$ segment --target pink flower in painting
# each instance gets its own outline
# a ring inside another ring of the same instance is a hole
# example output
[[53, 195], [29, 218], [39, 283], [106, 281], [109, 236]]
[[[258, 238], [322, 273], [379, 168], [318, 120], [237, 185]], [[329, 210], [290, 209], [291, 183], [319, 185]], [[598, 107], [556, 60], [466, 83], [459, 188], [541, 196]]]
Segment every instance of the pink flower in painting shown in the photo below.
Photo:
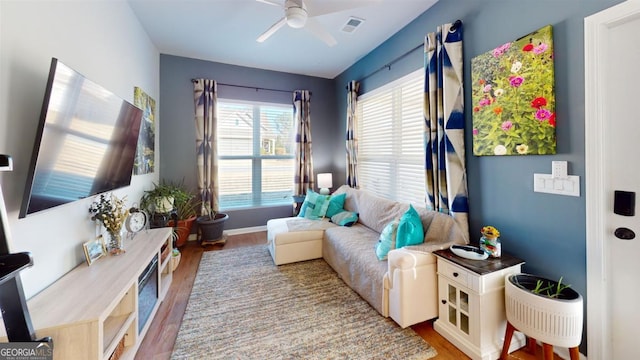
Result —
[[509, 79], [510, 85], [514, 87], [518, 87], [521, 86], [524, 80], [524, 78], [520, 76], [510, 76]]
[[536, 119], [540, 121], [544, 121], [550, 118], [551, 116], [551, 112], [545, 109], [538, 109], [535, 114]]
[[490, 92], [492, 88], [492, 86], [491, 85], [487, 85], [483, 88], [483, 92]]
[[475, 135], [473, 136], [478, 135], [479, 131], [477, 128], [474, 128], [473, 131], [473, 135]]
[[484, 98], [480, 100], [479, 103], [480, 106], [486, 106], [491, 104], [491, 100], [487, 98]]
[[498, 47], [493, 50], [493, 56], [497, 58], [504, 54], [510, 47], [511, 45], [511, 43], [506, 43]]
[[508, 121], [503, 122], [501, 126], [502, 130], [506, 131], [510, 130], [513, 126], [513, 124], [512, 122], [507, 120]]
[[533, 52], [536, 54], [541, 54], [545, 52], [548, 48], [548, 45], [544, 43], [542, 43], [535, 47], [534, 46]]

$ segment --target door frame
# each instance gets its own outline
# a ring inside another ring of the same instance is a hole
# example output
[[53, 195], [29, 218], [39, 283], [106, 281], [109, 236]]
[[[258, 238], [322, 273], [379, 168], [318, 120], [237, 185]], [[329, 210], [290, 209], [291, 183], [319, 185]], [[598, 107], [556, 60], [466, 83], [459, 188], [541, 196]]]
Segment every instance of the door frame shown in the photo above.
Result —
[[608, 94], [602, 86], [607, 75], [605, 66], [598, 66], [607, 63], [607, 37], [611, 29], [630, 21], [640, 18], [640, 2], [626, 1], [584, 19], [585, 93], [585, 173], [587, 280], [587, 322], [588, 356], [597, 359], [607, 359], [611, 353], [611, 326], [609, 318], [609, 306], [608, 287], [610, 252], [605, 240], [610, 234], [610, 229], [606, 228], [605, 218], [612, 212], [611, 194], [607, 193], [608, 185], [608, 167], [603, 154], [606, 150], [607, 118]]

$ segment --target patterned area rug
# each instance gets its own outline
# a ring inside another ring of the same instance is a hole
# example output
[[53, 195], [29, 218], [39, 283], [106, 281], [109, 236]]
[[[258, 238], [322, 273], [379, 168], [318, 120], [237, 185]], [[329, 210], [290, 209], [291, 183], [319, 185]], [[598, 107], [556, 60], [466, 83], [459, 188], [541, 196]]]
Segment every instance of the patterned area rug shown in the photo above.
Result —
[[172, 359], [400, 359], [404, 360], [432, 358], [438, 353], [410, 328], [402, 329], [394, 322], [381, 316], [343, 282], [323, 259], [275, 266], [265, 245], [226, 250], [205, 252], [202, 258], [173, 352]]

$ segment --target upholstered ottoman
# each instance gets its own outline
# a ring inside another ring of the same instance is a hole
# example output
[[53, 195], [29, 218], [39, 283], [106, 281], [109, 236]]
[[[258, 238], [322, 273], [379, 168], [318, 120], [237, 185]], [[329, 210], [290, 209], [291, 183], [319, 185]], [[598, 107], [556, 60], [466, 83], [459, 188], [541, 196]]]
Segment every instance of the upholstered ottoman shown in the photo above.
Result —
[[285, 218], [274, 219], [267, 221], [267, 232], [268, 248], [275, 264], [278, 265], [314, 259], [322, 258], [322, 242], [325, 228], [335, 226], [326, 219], [318, 220], [312, 220], [296, 217]]

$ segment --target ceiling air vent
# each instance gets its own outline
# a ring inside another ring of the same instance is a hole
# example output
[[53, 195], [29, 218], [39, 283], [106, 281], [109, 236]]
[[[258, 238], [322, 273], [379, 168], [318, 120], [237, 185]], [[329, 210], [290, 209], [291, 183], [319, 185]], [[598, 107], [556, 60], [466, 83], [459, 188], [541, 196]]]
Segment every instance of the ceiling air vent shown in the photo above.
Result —
[[341, 30], [342, 31], [347, 33], [351, 33], [355, 32], [360, 25], [364, 22], [364, 19], [356, 18], [351, 16]]

